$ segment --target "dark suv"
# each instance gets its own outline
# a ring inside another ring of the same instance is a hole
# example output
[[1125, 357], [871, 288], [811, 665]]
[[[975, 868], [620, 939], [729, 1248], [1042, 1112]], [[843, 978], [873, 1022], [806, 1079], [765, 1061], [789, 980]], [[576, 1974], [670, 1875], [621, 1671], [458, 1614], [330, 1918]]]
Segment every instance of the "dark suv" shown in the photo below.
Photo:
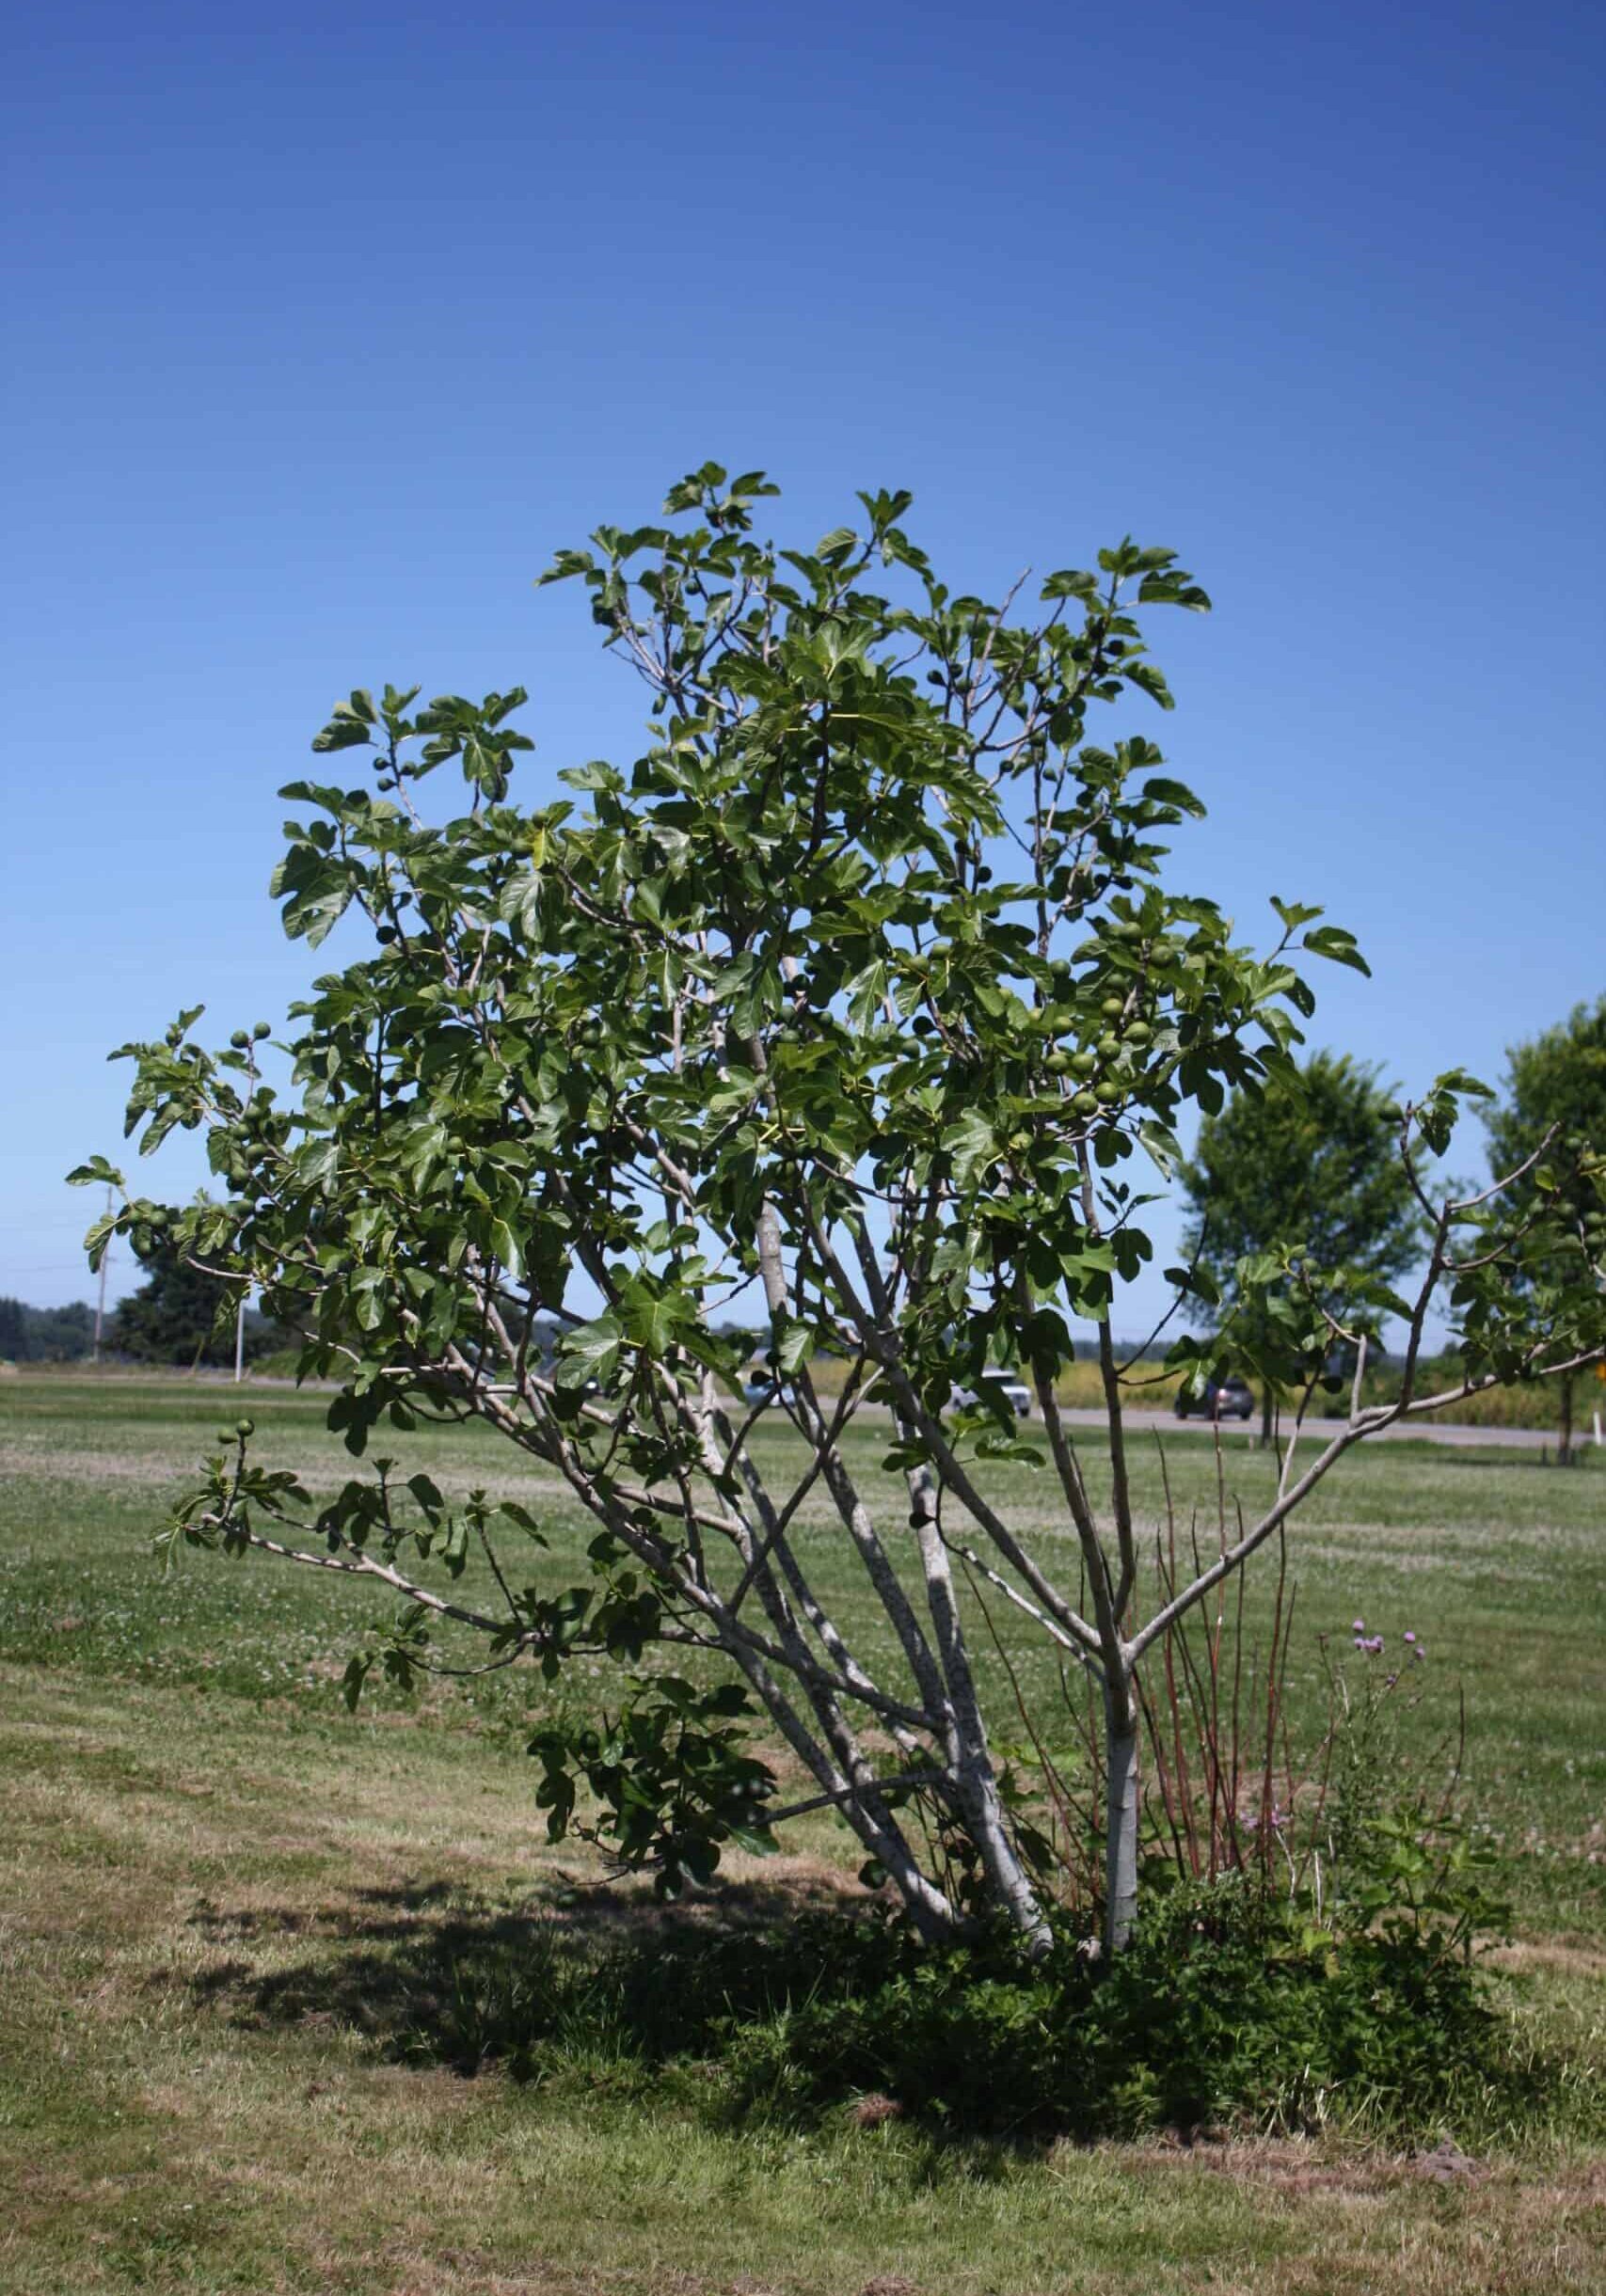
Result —
[[1251, 1417], [1255, 1407], [1253, 1393], [1245, 1380], [1236, 1374], [1222, 1380], [1208, 1379], [1201, 1391], [1195, 1392], [1185, 1386], [1178, 1391], [1174, 1407], [1178, 1418], [1195, 1416], [1215, 1419], [1232, 1417], [1247, 1421]]

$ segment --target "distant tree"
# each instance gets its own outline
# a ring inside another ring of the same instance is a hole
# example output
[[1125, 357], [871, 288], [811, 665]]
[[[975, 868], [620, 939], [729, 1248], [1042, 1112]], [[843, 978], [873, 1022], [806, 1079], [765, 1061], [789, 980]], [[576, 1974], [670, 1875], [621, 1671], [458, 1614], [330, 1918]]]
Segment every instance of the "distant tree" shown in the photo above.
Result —
[[[233, 1363], [235, 1343], [233, 1307], [238, 1289], [197, 1268], [164, 1240], [152, 1238], [139, 1255], [149, 1272], [147, 1283], [119, 1305], [109, 1330], [112, 1352], [150, 1364], [222, 1367]], [[287, 1343], [287, 1335], [267, 1318], [248, 1309], [245, 1338], [245, 1356], [247, 1362]]]
[[[1598, 1259], [1598, 1239], [1589, 1228], [1594, 1207], [1590, 1192], [1562, 1179], [1563, 1164], [1589, 1143], [1606, 1149], [1606, 997], [1604, 993], [1592, 1007], [1581, 1002], [1565, 1021], [1509, 1051], [1504, 1102], [1487, 1116], [1491, 1172], [1497, 1179], [1528, 1164], [1529, 1167], [1514, 1184], [1514, 1196], [1528, 1210], [1548, 1202], [1550, 1212], [1561, 1211], [1566, 1234], [1545, 1275], [1563, 1290], [1594, 1285], [1593, 1259]], [[1564, 1462], [1571, 1453], [1576, 1383], [1570, 1373], [1557, 1380], [1558, 1451]]]
[[0, 1298], [0, 1359], [21, 1362], [55, 1362], [78, 1360], [89, 1354], [93, 1344], [94, 1311], [85, 1302], [57, 1307], [38, 1308], [12, 1297]]
[[[1426, 1240], [1423, 1218], [1399, 1149], [1399, 1117], [1375, 1071], [1344, 1056], [1320, 1052], [1264, 1092], [1236, 1090], [1218, 1113], [1202, 1117], [1194, 1156], [1180, 1167], [1189, 1212], [1184, 1252], [1205, 1280], [1205, 1293], [1189, 1294], [1187, 1312], [1196, 1324], [1213, 1322], [1223, 1307], [1233, 1315], [1237, 1346], [1253, 1358], [1274, 1336], [1264, 1322], [1270, 1308], [1252, 1309], [1248, 1294], [1263, 1284], [1252, 1265], [1265, 1254], [1290, 1250], [1334, 1298], [1357, 1276], [1392, 1286], [1421, 1259]], [[1262, 1386], [1262, 1442], [1271, 1439], [1275, 1401], [1274, 1382], [1264, 1375]]]
[[95, 1311], [87, 1303], [76, 1302], [57, 1307], [24, 1309], [32, 1360], [59, 1362], [80, 1360], [91, 1354], [94, 1343]]
[[154, 1242], [140, 1255], [149, 1272], [146, 1283], [119, 1306], [111, 1326], [110, 1343], [114, 1351], [141, 1362], [164, 1364], [222, 1363], [228, 1344], [217, 1325], [230, 1286], [199, 1272], [166, 1244]]

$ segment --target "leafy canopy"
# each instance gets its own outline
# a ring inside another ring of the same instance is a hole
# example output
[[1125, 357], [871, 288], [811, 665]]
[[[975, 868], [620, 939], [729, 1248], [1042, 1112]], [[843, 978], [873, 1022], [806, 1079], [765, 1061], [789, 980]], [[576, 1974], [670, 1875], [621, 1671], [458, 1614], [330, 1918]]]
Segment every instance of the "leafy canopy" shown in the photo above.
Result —
[[[549, 578], [583, 580], [596, 619], [649, 680], [654, 738], [628, 771], [596, 761], [560, 774], [588, 803], [510, 804], [522, 690], [415, 705], [417, 692], [353, 693], [313, 747], [370, 753], [374, 788], [300, 781], [275, 885], [288, 932], [317, 947], [354, 903], [374, 926], [379, 951], [321, 979], [290, 1048], [298, 1105], [283, 1109], [245, 1045], [210, 1058], [184, 1039], [126, 1050], [140, 1065], [130, 1116], [148, 1153], [174, 1124], [207, 1126], [214, 1167], [236, 1194], [184, 1229], [202, 1251], [244, 1252], [273, 1284], [270, 1310], [309, 1326], [310, 1371], [401, 1353], [437, 1365], [481, 1325], [484, 1276], [557, 1311], [585, 1275], [609, 1306], [564, 1340], [559, 1384], [633, 1380], [642, 1364], [683, 1345], [723, 1369], [716, 1311], [754, 1295], [757, 1209], [767, 1199], [806, 1253], [815, 1227], [894, 1212], [931, 1264], [903, 1336], [932, 1380], [995, 1360], [1068, 1354], [1063, 1311], [1097, 1315], [1152, 1249], [1117, 1175], [1138, 1143], [1168, 1164], [1183, 1103], [1257, 1083], [1284, 1057], [1312, 996], [1287, 956], [1291, 943], [1359, 966], [1350, 936], [1282, 903], [1280, 942], [1265, 958], [1238, 944], [1215, 903], [1161, 888], [1162, 833], [1202, 808], [1145, 737], [1088, 744], [1087, 711], [1134, 689], [1170, 706], [1130, 606], [1208, 604], [1169, 552], [1126, 546], [1042, 584], [1043, 614], [1026, 629], [938, 581], [899, 524], [907, 497], [865, 497], [866, 530], [840, 529], [803, 553], [752, 540], [751, 504], [772, 487], [708, 467], [669, 497], [691, 528], [599, 529], [593, 551], [564, 551]], [[471, 810], [437, 825], [419, 815], [417, 784], [455, 759]], [[912, 578], [913, 603], [893, 604], [865, 584], [877, 565]], [[829, 1297], [787, 1345], [794, 1358], [835, 1320]], [[1108, 1194], [1102, 1220], [1086, 1196], [1089, 1164]]]
[[[1515, 1168], [1544, 1148], [1552, 1180], [1570, 1157], [1606, 1141], [1606, 997], [1604, 993], [1593, 1006], [1581, 1002], [1565, 1020], [1509, 1051], [1504, 1099], [1486, 1116], [1491, 1170], [1496, 1176]], [[1546, 1193], [1536, 1173], [1524, 1178], [1529, 1195]]]
[[[1233, 1339], [1250, 1355], [1275, 1338], [1276, 1321], [1296, 1311], [1297, 1291], [1268, 1297], [1256, 1274], [1266, 1255], [1298, 1272], [1301, 1282], [1335, 1298], [1359, 1282], [1395, 1287], [1423, 1254], [1427, 1225], [1400, 1147], [1402, 1111], [1373, 1070], [1344, 1056], [1318, 1051], [1263, 1092], [1235, 1092], [1221, 1112], [1202, 1116], [1194, 1153], [1178, 1167], [1188, 1212], [1183, 1252], [1233, 1318]], [[1217, 1316], [1209, 1294], [1196, 1291], [1188, 1306], [1192, 1320], [1209, 1325]]]
[[[1544, 1295], [1538, 1304], [1571, 1302], [1584, 1313], [1597, 1291], [1606, 1231], [1600, 1202], [1600, 1177], [1606, 1158], [1606, 994], [1592, 1006], [1581, 1002], [1564, 1021], [1509, 1051], [1504, 1098], [1485, 1116], [1491, 1172], [1496, 1179], [1514, 1175], [1509, 1193], [1515, 1208], [1550, 1238], [1550, 1250], [1531, 1252], [1519, 1281]], [[1562, 1383], [1563, 1441], [1570, 1428], [1571, 1391]]]

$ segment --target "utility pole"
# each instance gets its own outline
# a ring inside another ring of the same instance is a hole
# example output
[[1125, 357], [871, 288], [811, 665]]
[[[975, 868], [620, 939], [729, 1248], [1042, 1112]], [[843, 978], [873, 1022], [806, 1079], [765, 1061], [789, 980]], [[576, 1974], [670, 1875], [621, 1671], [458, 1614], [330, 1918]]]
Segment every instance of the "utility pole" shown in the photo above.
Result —
[[[93, 1338], [92, 1360], [96, 1365], [100, 1363], [104, 1318], [110, 1244], [108, 1241], [101, 1260], [99, 1275], [99, 1289]], [[106, 1213], [109, 1218], [113, 1209], [113, 1189], [108, 1182], [106, 1200]]]
[[234, 1385], [241, 1384], [243, 1377], [244, 1347], [244, 1334], [246, 1296], [246, 1289], [242, 1289], [237, 1311], [234, 1359]]

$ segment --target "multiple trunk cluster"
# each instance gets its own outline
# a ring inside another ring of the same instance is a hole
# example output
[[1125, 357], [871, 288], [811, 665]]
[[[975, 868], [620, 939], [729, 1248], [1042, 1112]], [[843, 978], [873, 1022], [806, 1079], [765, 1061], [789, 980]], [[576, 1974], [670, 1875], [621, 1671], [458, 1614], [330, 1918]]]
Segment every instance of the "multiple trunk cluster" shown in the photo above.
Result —
[[[1209, 603], [1167, 550], [1126, 544], [1045, 580], [1030, 615], [951, 593], [900, 525], [906, 495], [864, 496], [865, 523], [782, 553], [751, 533], [764, 479], [707, 467], [672, 491], [663, 526], [602, 530], [552, 571], [583, 580], [596, 622], [649, 689], [648, 743], [628, 772], [596, 762], [560, 777], [589, 802], [510, 803], [518, 690], [484, 699], [356, 690], [312, 746], [368, 753], [374, 788], [298, 782], [276, 886], [288, 933], [316, 946], [350, 909], [372, 929], [353, 961], [319, 979], [285, 1048], [242, 1031], [215, 1056], [186, 1041], [193, 1012], [135, 1059], [128, 1124], [149, 1150], [176, 1124], [203, 1131], [227, 1197], [179, 1211], [127, 1196], [103, 1225], [261, 1292], [276, 1321], [308, 1335], [304, 1369], [346, 1383], [331, 1417], [358, 1450], [371, 1427], [433, 1414], [485, 1420], [561, 1481], [596, 1527], [596, 1591], [571, 1601], [507, 1576], [484, 1511], [453, 1520], [425, 1476], [408, 1485], [422, 1528], [404, 1528], [385, 1472], [309, 1519], [290, 1478], [223, 1463], [174, 1519], [183, 1533], [383, 1580], [410, 1604], [390, 1662], [405, 1670], [430, 1616], [485, 1632], [494, 1665], [664, 1643], [721, 1653], [784, 1742], [932, 1939], [987, 1909], [1041, 1940], [1054, 1885], [1001, 1781], [971, 1645], [980, 1600], [1001, 1602], [1089, 1684], [1104, 1727], [1106, 1947], [1122, 1946], [1137, 1903], [1140, 1668], [1179, 1620], [1252, 1556], [1356, 1443], [1503, 1376], [1576, 1367], [1601, 1349], [1598, 1188], [1520, 1282], [1523, 1220], [1501, 1229], [1497, 1197], [1432, 1205], [1417, 1174], [1418, 1144], [1441, 1151], [1469, 1081], [1452, 1074], [1401, 1118], [1401, 1153], [1432, 1237], [1418, 1291], [1400, 1300], [1371, 1273], [1317, 1268], [1297, 1238], [1236, 1271], [1260, 1373], [1300, 1394], [1272, 1506], [1146, 1616], [1115, 1338], [1121, 1290], [1152, 1256], [1130, 1171], [1175, 1168], [1184, 1117], [1236, 1093], [1297, 1088], [1292, 1051], [1313, 1004], [1297, 952], [1364, 969], [1350, 935], [1275, 899], [1282, 934], [1265, 957], [1239, 945], [1216, 904], [1163, 886], [1164, 836], [1203, 809], [1147, 740], [1088, 741], [1089, 712], [1137, 694], [1169, 708], [1137, 613]], [[681, 1684], [582, 1758], [629, 1854], [706, 1865], [710, 1835], [779, 1823], [713, 1705]], [[1040, 1541], [989, 1496], [989, 1466], [1015, 1432], [984, 1371], [1026, 1369], [1068, 1537]], [[1056, 1389], [1079, 1321], [1094, 1327], [1104, 1405], [1098, 1509]], [[823, 1505], [881, 1611], [872, 1648], [830, 1611], [811, 1565]], [[1469, 1339], [1467, 1382], [1426, 1395], [1416, 1375], [1426, 1315], [1444, 1287]], [[478, 1609], [400, 1567], [412, 1536], [453, 1575], [482, 1547], [498, 1600]], [[1367, 1338], [1392, 1313], [1409, 1332], [1403, 1393], [1362, 1407]], [[1359, 1361], [1348, 1418], [1309, 1450], [1304, 1412], [1339, 1349]], [[736, 1406], [743, 1358], [728, 1324], [765, 1320], [775, 1391]], [[469, 810], [435, 824], [419, 811], [418, 783], [451, 760], [462, 767]], [[854, 1425], [880, 1425], [902, 1480], [861, 1477]], [[1220, 1358], [1217, 1339], [1175, 1351], [1202, 1369]], [[810, 1370], [828, 1354], [842, 1376], [826, 1396]], [[553, 1808], [572, 1791], [549, 1749]], [[1197, 1303], [1203, 1274], [1171, 1272]], [[1074, 1591], [1047, 1558], [1074, 1558]], [[119, 1183], [102, 1159], [78, 1177]]]

